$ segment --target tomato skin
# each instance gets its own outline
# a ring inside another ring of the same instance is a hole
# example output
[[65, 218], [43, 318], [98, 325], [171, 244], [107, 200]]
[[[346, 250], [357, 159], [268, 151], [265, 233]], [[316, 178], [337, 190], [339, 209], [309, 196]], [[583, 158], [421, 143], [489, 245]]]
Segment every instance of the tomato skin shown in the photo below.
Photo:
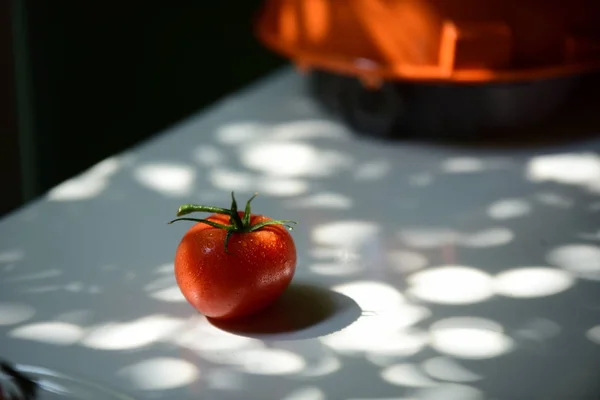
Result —
[[[256, 312], [268, 306], [280, 296], [289, 285], [294, 275], [296, 266], [296, 249], [293, 239], [285, 226], [275, 224], [269, 225], [250, 233], [232, 233], [228, 243], [229, 254], [225, 250], [226, 231], [200, 222], [194, 225], [186, 232], [177, 248], [174, 263], [176, 281], [182, 293], [188, 302], [201, 313], [210, 318], [227, 319], [245, 316]], [[222, 224], [229, 225], [229, 216], [216, 214], [209, 216], [208, 220]], [[270, 220], [267, 216], [251, 214], [250, 225]]]

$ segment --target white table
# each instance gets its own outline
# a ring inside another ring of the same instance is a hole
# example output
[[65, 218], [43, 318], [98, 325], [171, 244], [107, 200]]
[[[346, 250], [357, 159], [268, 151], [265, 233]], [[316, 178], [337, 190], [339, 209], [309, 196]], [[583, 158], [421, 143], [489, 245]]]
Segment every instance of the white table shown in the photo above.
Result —
[[[304, 81], [288, 68], [188, 119], [128, 152], [109, 159], [55, 188], [46, 196], [0, 221], [0, 356], [23, 365], [42, 367], [87, 380], [139, 399], [434, 400], [511, 400], [596, 399], [600, 390], [600, 175], [599, 140], [535, 149], [483, 149], [362, 141], [325, 115], [304, 92]], [[231, 189], [242, 203], [255, 190], [261, 193], [254, 203], [254, 211], [301, 222], [293, 233], [300, 257], [295, 282], [278, 312], [304, 329], [286, 332], [276, 324], [236, 328], [235, 334], [213, 326], [184, 302], [175, 285], [171, 267], [175, 249], [189, 223], [166, 225], [181, 203], [192, 202], [227, 206]]]

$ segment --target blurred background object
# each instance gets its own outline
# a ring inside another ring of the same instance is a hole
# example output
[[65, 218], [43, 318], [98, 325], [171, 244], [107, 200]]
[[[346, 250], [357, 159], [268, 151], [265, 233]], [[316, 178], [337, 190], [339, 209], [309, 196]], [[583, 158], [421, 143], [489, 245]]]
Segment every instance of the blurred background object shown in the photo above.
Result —
[[357, 132], [373, 137], [432, 138], [436, 140], [447, 137], [480, 139], [492, 132], [524, 127], [530, 129], [584, 94], [596, 77], [589, 74], [600, 70], [600, 3], [595, 0], [452, 0], [265, 0], [262, 15], [255, 28], [263, 43], [276, 52], [286, 56], [302, 69], [310, 72], [315, 96], [329, 109]]
[[234, 11], [231, 2], [210, 2], [187, 1], [169, 2], [147, 1], [60, 2], [45, 0], [10, 0], [0, 4], [0, 133], [2, 195], [0, 199], [0, 215], [42, 194], [50, 188], [103, 159], [141, 141], [283, 64], [284, 60], [265, 49], [256, 39], [252, 30], [252, 20], [262, 0], [236, 2]]

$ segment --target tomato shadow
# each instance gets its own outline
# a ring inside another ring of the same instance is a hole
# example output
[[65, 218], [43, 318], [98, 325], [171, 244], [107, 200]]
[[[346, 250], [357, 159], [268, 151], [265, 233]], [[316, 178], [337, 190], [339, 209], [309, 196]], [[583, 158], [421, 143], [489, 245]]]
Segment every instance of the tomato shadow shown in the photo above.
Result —
[[233, 334], [267, 340], [299, 340], [320, 337], [336, 332], [348, 326], [358, 319], [362, 313], [360, 306], [349, 297], [326, 288], [306, 283], [293, 283], [275, 303], [266, 309], [256, 314], [246, 317], [230, 320], [220, 320], [208, 319], [213, 326]]

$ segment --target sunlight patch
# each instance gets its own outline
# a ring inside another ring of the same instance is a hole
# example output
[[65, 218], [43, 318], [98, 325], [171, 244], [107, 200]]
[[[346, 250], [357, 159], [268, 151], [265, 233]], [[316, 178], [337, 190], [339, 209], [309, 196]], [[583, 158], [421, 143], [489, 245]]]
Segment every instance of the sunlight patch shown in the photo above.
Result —
[[375, 161], [367, 162], [360, 165], [356, 167], [354, 174], [354, 179], [364, 181], [380, 180], [384, 178], [389, 174], [392, 169], [392, 166], [390, 162], [386, 160], [377, 160]]
[[89, 334], [82, 340], [82, 344], [86, 347], [103, 350], [121, 350], [138, 348], [146, 346], [168, 337], [180, 329], [185, 324], [183, 320], [162, 315], [153, 315], [129, 322], [119, 323], [111, 323], [93, 328]]
[[305, 366], [305, 361], [300, 355], [286, 350], [270, 348], [258, 348], [238, 351], [235, 358], [235, 363], [236, 367], [247, 373], [261, 375], [285, 375], [299, 373]]
[[220, 149], [214, 146], [207, 145], [203, 145], [196, 148], [193, 153], [193, 157], [196, 162], [201, 165], [207, 167], [214, 166], [222, 164], [226, 160], [225, 156]]
[[586, 244], [571, 244], [558, 247], [549, 252], [547, 256], [547, 261], [551, 264], [555, 265], [571, 273], [580, 278], [594, 280], [600, 280], [600, 247]]
[[420, 389], [417, 393], [417, 399], [420, 400], [483, 400], [487, 398], [482, 391], [473, 387], [459, 384], [441, 384], [441, 385], [431, 388]]
[[591, 341], [597, 344], [600, 344], [600, 325], [598, 325], [586, 331], [586, 337]]
[[499, 220], [503, 220], [516, 218], [521, 217], [530, 213], [532, 209], [531, 205], [527, 201], [520, 199], [504, 199], [496, 202], [489, 206], [488, 210], [488, 214], [491, 218]]
[[535, 182], [550, 181], [566, 184], [587, 186], [596, 189], [600, 187], [600, 157], [594, 153], [564, 153], [566, 154], [548, 155], [534, 157], [527, 165], [526, 174], [527, 178]]
[[393, 251], [387, 256], [393, 270], [402, 273], [409, 273], [423, 268], [427, 266], [428, 262], [427, 258], [421, 254], [416, 252], [404, 251]]
[[314, 273], [321, 275], [328, 276], [342, 276], [355, 274], [364, 270], [364, 267], [358, 264], [332, 263], [318, 263], [310, 265], [309, 269]]
[[297, 389], [282, 398], [282, 400], [327, 400], [327, 397], [323, 391], [317, 387], [306, 387]]
[[327, 151], [318, 149], [308, 144], [288, 142], [269, 142], [246, 146], [242, 150], [240, 161], [247, 167], [273, 176], [292, 177], [319, 177], [330, 176], [342, 168], [348, 167], [352, 163], [347, 156], [331, 150]]
[[134, 172], [135, 179], [144, 186], [167, 196], [186, 196], [191, 194], [193, 187], [196, 174], [195, 169], [189, 166], [181, 164], [165, 163], [154, 163], [140, 166]]
[[122, 161], [120, 157], [111, 157], [97, 164], [78, 176], [61, 183], [53, 188], [48, 192], [46, 197], [51, 201], [73, 201], [90, 199], [95, 197], [102, 193], [108, 185], [108, 179], [118, 171], [121, 167]]
[[54, 345], [67, 346], [74, 344], [80, 340], [84, 334], [84, 330], [80, 327], [74, 324], [58, 322], [40, 322], [19, 327], [9, 332], [7, 336], [14, 338], [50, 344]]
[[435, 323], [430, 327], [431, 341], [431, 346], [438, 351], [445, 354], [459, 358], [470, 359], [484, 359], [498, 357], [510, 351], [514, 348], [514, 343], [512, 339], [503, 333], [503, 327], [494, 321], [472, 317], [458, 317], [441, 320]]
[[398, 364], [386, 368], [381, 372], [381, 376], [384, 381], [396, 385], [405, 387], [422, 388], [436, 386], [438, 383], [426, 375], [417, 365], [408, 363]]
[[571, 288], [576, 281], [570, 273], [556, 269], [543, 267], [522, 267], [502, 272], [495, 277], [494, 287], [497, 293], [505, 296], [517, 298], [530, 298], [543, 297], [557, 294]]
[[186, 386], [196, 381], [200, 376], [200, 372], [194, 364], [184, 360], [164, 357], [148, 359], [132, 365], [123, 368], [116, 373], [125, 379], [134, 387], [138, 389], [151, 391], [171, 389]]
[[491, 276], [484, 272], [471, 267], [449, 265], [432, 268], [415, 273], [409, 276], [406, 281], [410, 285], [407, 293], [419, 299], [435, 303], [444, 304], [467, 304], [480, 302], [488, 299], [493, 296], [493, 280]]
[[500, 246], [504, 245], [510, 242], [514, 239], [514, 234], [510, 229], [498, 227], [499, 228], [491, 228], [468, 234], [461, 234], [458, 241], [463, 247], [482, 248]]
[[426, 371], [428, 375], [434, 378], [446, 381], [455, 382], [471, 382], [483, 379], [483, 376], [469, 370], [458, 363], [458, 361], [451, 358], [439, 356], [441, 357], [436, 357], [425, 360], [422, 364], [422, 368]]
[[299, 208], [331, 209], [350, 209], [354, 203], [351, 198], [337, 193], [329, 192], [322, 192], [295, 200], [291, 201], [287, 204], [288, 207]]
[[231, 123], [218, 128], [216, 132], [216, 137], [219, 142], [230, 145], [237, 145], [255, 140], [261, 138], [269, 128], [269, 126], [261, 123], [253, 122], [240, 122], [236, 123]]
[[322, 358], [316, 363], [310, 365], [306, 365], [302, 371], [298, 373], [299, 376], [308, 377], [319, 377], [331, 374], [341, 369], [341, 364], [340, 360], [336, 357], [332, 356], [326, 356]]
[[0, 326], [7, 326], [16, 324], [24, 322], [32, 318], [36, 313], [34, 308], [28, 305], [20, 303], [16, 303], [0, 302]]
[[321, 139], [343, 139], [348, 137], [349, 133], [346, 127], [341, 124], [328, 120], [319, 120], [313, 119], [311, 120], [301, 120], [277, 124], [271, 127], [269, 138], [280, 140], [293, 140], [312, 139], [316, 138]]
[[313, 228], [312, 235], [312, 240], [322, 245], [328, 245], [353, 248], [362, 246], [377, 239], [380, 232], [380, 228], [378, 224], [372, 222], [362, 221], [338, 221], [319, 225]]
[[433, 227], [429, 228], [410, 228], [401, 230], [398, 235], [400, 240], [405, 244], [414, 248], [427, 249], [446, 246], [447, 245], [456, 243], [458, 238], [458, 234], [452, 230], [440, 227], [438, 228]]

